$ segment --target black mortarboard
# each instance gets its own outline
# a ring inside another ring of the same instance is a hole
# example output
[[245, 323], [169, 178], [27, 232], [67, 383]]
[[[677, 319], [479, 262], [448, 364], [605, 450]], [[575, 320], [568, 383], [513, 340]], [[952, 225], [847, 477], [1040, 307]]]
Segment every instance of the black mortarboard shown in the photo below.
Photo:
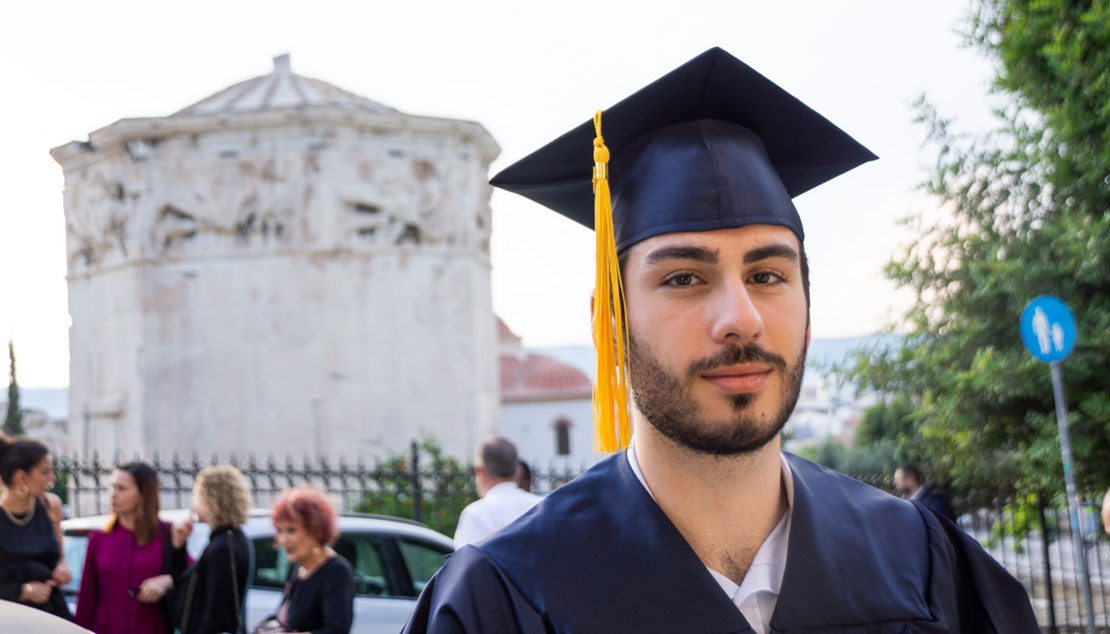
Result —
[[[616, 248], [620, 251], [652, 235], [684, 231], [700, 231], [757, 224], [789, 226], [802, 240], [803, 230], [792, 198], [863, 163], [875, 159], [875, 155], [816, 112], [725, 51], [714, 47], [604, 111], [604, 139], [611, 156], [609, 171]], [[594, 122], [586, 122], [497, 174], [490, 184], [528, 197], [588, 227], [594, 228], [591, 147], [595, 134]]]

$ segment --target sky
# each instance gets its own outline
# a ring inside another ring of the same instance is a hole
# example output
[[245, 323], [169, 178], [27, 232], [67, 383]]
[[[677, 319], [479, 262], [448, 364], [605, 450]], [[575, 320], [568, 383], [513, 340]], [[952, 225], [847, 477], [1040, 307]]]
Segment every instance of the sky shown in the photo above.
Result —
[[[6, 7], [0, 30], [0, 308], [0, 336], [14, 337], [21, 386], [68, 385], [68, 325], [62, 172], [47, 151], [126, 117], [165, 116], [239, 81], [270, 72], [273, 56], [289, 52], [294, 73], [319, 79], [409, 113], [477, 121], [487, 128], [503, 149], [490, 175], [712, 46], [724, 48], [811, 106], [881, 157], [797, 198], [811, 268], [813, 337], [842, 337], [874, 333], [890, 323], [913, 299], [883, 278], [882, 267], [912, 235], [898, 220], [912, 213], [935, 213], [936, 203], [915, 190], [934, 160], [911, 103], [923, 94], [962, 129], [976, 131], [991, 127], [990, 62], [961, 41], [970, 8], [966, 0], [789, 1], [743, 0], [521, 2], [517, 0], [409, 2], [129, 2], [106, 0], [95, 2], [16, 3]], [[593, 274], [593, 233], [515, 194], [493, 193], [492, 282], [494, 309], [529, 347], [584, 344], [590, 340], [588, 306]]]

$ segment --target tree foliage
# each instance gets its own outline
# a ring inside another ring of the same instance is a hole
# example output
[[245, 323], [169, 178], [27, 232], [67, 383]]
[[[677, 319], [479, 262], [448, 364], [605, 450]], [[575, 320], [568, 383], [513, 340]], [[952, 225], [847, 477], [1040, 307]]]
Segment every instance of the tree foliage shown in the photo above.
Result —
[[861, 386], [903, 396], [916, 404], [914, 449], [932, 469], [964, 492], [1020, 491], [1058, 493], [1064, 485], [1049, 369], [1023, 350], [1017, 328], [1023, 307], [1036, 295], [1054, 294], [1070, 305], [1079, 329], [1077, 347], [1063, 364], [1074, 455], [1080, 488], [1093, 493], [1110, 485], [1110, 299], [1110, 4], [1059, 0], [981, 0], [972, 16], [968, 40], [997, 63], [996, 93], [1008, 104], [998, 111], [998, 128], [977, 138], [962, 135], [923, 100], [918, 109], [938, 158], [924, 189], [942, 203], [941, 218], [926, 222], [924, 215], [908, 221], [922, 226], [918, 236], [886, 266], [886, 276], [916, 293], [916, 302], [896, 326], [908, 334], [896, 348], [860, 351], [849, 372]]
[[912, 402], [903, 396], [882, 399], [865, 410], [855, 434], [855, 445], [869, 445], [885, 440], [897, 445], [902, 444], [916, 435], [914, 415], [916, 407]]
[[9, 339], [9, 355], [10, 363], [7, 410], [3, 426], [4, 433], [14, 436], [23, 435], [24, 431], [22, 423], [22, 411], [20, 403], [20, 392], [16, 375], [16, 359], [14, 349], [14, 341]]
[[[902, 464], [920, 462], [924, 458], [914, 440], [918, 433], [917, 405], [901, 395], [882, 399], [865, 409], [854, 436], [853, 444], [847, 447], [831, 442], [816, 446], [807, 453], [806, 457], [831, 468], [878, 487], [891, 489], [894, 470]], [[927, 481], [933, 482], [932, 473], [926, 468]]]
[[421, 490], [420, 520], [429, 527], [449, 536], [453, 535], [461, 512], [470, 503], [478, 498], [472, 470], [444, 453], [437, 441], [430, 437], [424, 437], [418, 446], [419, 462], [415, 471], [411, 454], [394, 455], [379, 465], [374, 481], [380, 485], [377, 491], [365, 495], [354, 509], [359, 512], [373, 513], [412, 519], [416, 518], [416, 501], [413, 490], [414, 485]]

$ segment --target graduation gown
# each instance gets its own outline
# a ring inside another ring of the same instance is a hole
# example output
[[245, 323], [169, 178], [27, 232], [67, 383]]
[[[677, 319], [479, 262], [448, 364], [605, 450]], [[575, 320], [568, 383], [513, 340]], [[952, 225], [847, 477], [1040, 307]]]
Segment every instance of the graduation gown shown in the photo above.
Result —
[[[519, 520], [488, 540], [458, 550], [424, 588], [404, 633], [457, 633], [745, 633], [753, 630], [639, 481], [622, 453], [610, 458], [552, 494]], [[1034, 634], [1038, 631], [1026, 590], [961, 530], [916, 503], [904, 501], [808, 461], [787, 454], [795, 484], [788, 552], [781, 590], [770, 623], [770, 632], [815, 634], [892, 633]]]

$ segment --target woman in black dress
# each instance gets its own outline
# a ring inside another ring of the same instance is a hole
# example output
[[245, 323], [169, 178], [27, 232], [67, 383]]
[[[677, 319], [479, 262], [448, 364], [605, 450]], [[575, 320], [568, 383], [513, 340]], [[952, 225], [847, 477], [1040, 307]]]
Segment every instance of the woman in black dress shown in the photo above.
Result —
[[282, 602], [275, 616], [262, 625], [261, 631], [308, 632], [315, 634], [345, 634], [350, 631], [353, 619], [354, 581], [352, 567], [346, 559], [337, 555], [328, 545], [338, 537], [337, 516], [335, 509], [324, 494], [314, 489], [302, 488], [288, 491], [274, 504], [272, 515], [277, 545], [285, 551], [288, 560], [292, 563]]
[[198, 472], [193, 491], [193, 510], [198, 520], [211, 526], [211, 535], [207, 546], [196, 561], [187, 566], [186, 540], [192, 529], [192, 519], [173, 527], [171, 573], [175, 578], [175, 619], [182, 634], [211, 634], [246, 631], [242, 622], [242, 611], [249, 571], [249, 544], [240, 527], [247, 519], [250, 502], [249, 491], [241, 472], [231, 465], [215, 465]]
[[57, 497], [48, 493], [55, 480], [52, 461], [48, 448], [38, 441], [23, 439], [16, 440], [0, 434], [0, 478], [5, 488], [0, 502], [0, 599], [21, 602], [64, 618], [73, 620], [59, 587], [69, 582], [72, 578], [60, 547], [61, 504]]

